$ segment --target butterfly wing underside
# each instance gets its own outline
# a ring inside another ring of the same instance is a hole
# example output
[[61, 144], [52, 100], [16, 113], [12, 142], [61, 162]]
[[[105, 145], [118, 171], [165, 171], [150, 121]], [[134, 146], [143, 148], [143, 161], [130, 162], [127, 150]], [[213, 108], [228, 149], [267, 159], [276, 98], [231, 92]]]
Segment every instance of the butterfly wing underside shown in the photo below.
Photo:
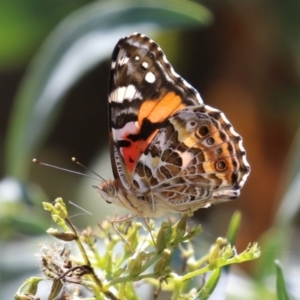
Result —
[[182, 212], [208, 206], [212, 203], [222, 202], [238, 197], [250, 171], [242, 141], [241, 136], [235, 132], [232, 126], [223, 113], [204, 104], [198, 92], [176, 73], [159, 46], [149, 38], [141, 34], [134, 34], [120, 40], [113, 51], [109, 88], [109, 99], [110, 143], [112, 164], [115, 180], [118, 191], [117, 202], [133, 211], [141, 216], [158, 216], [167, 211]]

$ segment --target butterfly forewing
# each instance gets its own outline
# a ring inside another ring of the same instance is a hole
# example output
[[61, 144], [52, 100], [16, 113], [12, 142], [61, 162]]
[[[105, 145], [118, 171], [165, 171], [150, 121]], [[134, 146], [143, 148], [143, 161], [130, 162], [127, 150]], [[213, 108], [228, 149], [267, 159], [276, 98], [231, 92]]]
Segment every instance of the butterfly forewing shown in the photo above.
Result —
[[[123, 160], [127, 167], [127, 173], [132, 173], [141, 155], [146, 149], [157, 132], [169, 116], [188, 105], [202, 105], [203, 101], [197, 91], [188, 84], [174, 72], [172, 67], [157, 44], [144, 35], [137, 34], [125, 39], [121, 39], [114, 49], [112, 60], [112, 70], [110, 82], [109, 94], [110, 126], [112, 130], [112, 136], [114, 145], [111, 147], [116, 147], [114, 156], [119, 153], [118, 160]], [[121, 174], [118, 175], [123, 178]]]

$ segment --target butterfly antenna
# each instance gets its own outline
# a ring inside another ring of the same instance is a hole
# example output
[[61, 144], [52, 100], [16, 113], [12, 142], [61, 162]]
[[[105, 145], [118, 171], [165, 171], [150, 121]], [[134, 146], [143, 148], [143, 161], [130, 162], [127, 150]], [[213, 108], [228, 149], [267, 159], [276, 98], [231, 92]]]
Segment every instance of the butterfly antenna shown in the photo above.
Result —
[[75, 207], [76, 207], [86, 213], [90, 215], [92, 215], [92, 213], [86, 210], [82, 207], [75, 203], [70, 200], [68, 202]]
[[[60, 170], [75, 174], [87, 177], [95, 180], [99, 180], [99, 179], [83, 173], [67, 169], [56, 166], [49, 164], [45, 163], [34, 158], [32, 161], [37, 164], [43, 166], [45, 166]], [[102, 180], [102, 178], [98, 175], [98, 178], [99, 176]]]
[[73, 160], [71, 161], [77, 164], [86, 170], [90, 172], [95, 175], [106, 183], [108, 182], [101, 176], [92, 170], [88, 168], [82, 164], [74, 157], [73, 156], [71, 160]]

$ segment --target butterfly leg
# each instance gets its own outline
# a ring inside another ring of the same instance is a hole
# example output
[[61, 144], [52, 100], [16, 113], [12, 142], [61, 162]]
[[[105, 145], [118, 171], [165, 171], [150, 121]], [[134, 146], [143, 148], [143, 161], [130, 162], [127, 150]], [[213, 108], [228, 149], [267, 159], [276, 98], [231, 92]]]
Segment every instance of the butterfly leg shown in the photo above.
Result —
[[155, 239], [154, 239], [151, 228], [150, 229], [149, 222], [148, 224], [149, 219], [142, 216], [140, 216], [145, 224], [148, 231], [151, 237], [153, 243], [155, 247], [156, 248], [157, 248], [156, 245]]
[[123, 217], [125, 218], [115, 220], [111, 220], [110, 222], [112, 226], [115, 231], [125, 243], [126, 243], [130, 250], [131, 254], [134, 254], [134, 251], [132, 249], [130, 244], [129, 243], [120, 232], [115, 225], [117, 223], [123, 222], [127, 222], [132, 220], [137, 217], [135, 216], [130, 216], [126, 217]]

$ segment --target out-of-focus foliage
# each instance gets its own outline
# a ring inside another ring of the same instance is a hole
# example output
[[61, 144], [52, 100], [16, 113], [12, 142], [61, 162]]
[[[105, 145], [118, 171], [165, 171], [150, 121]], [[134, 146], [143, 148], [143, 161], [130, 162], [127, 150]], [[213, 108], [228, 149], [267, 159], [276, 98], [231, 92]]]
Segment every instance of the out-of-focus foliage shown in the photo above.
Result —
[[82, 5], [92, 1], [75, 0], [71, 1], [62, 1], [56, 0], [39, 2], [39, 0], [25, 0], [23, 1], [1, 1], [0, 6], [0, 35], [1, 39], [0, 54], [0, 70], [13, 69], [23, 66], [31, 59], [33, 54], [39, 46], [41, 42], [50, 31], [65, 16], [72, 11], [78, 8]]
[[[126, 299], [130, 300], [145, 299], [143, 291], [148, 290], [147, 285], [151, 285], [154, 291], [152, 297], [157, 297], [163, 291], [168, 291], [169, 298], [175, 300], [195, 299], [204, 300], [208, 299], [213, 292], [218, 282], [223, 267], [256, 259], [260, 256], [260, 250], [257, 244], [250, 245], [239, 255], [234, 247], [226, 239], [218, 237], [209, 251], [201, 257], [194, 247], [194, 239], [200, 234], [202, 230], [200, 225], [189, 226], [189, 213], [184, 213], [176, 223], [170, 221], [162, 223], [160, 228], [156, 228], [154, 222], [147, 223], [147, 234], [142, 233], [142, 224], [134, 220], [121, 221], [117, 220], [112, 223], [104, 221], [94, 231], [90, 227], [80, 233], [69, 218], [66, 205], [61, 198], [57, 198], [53, 204], [45, 202], [43, 204], [45, 210], [49, 211], [54, 222], [58, 225], [59, 229], [49, 228], [46, 232], [65, 244], [55, 243], [50, 245], [44, 244], [39, 255], [40, 267], [45, 278], [53, 283], [48, 298], [53, 299], [63, 291], [68, 291], [71, 296], [75, 292], [79, 299], [83, 299], [77, 288], [72, 288], [73, 283], [79, 284], [83, 290], [89, 290], [93, 296], [89, 299]], [[21, 300], [29, 296], [33, 298], [37, 296], [37, 286], [43, 278], [30, 277], [22, 284], [15, 296], [15, 300]], [[177, 271], [172, 265], [172, 260], [179, 251], [181, 259], [181, 268]], [[80, 255], [71, 252], [70, 242], [76, 242]], [[199, 276], [210, 273], [205, 285], [199, 284]], [[238, 222], [231, 221], [231, 231], [237, 232], [238, 228]], [[142, 292], [138, 296], [135, 281], [140, 283]], [[97, 244], [97, 236], [101, 242]], [[222, 293], [218, 298], [222, 298]]]

